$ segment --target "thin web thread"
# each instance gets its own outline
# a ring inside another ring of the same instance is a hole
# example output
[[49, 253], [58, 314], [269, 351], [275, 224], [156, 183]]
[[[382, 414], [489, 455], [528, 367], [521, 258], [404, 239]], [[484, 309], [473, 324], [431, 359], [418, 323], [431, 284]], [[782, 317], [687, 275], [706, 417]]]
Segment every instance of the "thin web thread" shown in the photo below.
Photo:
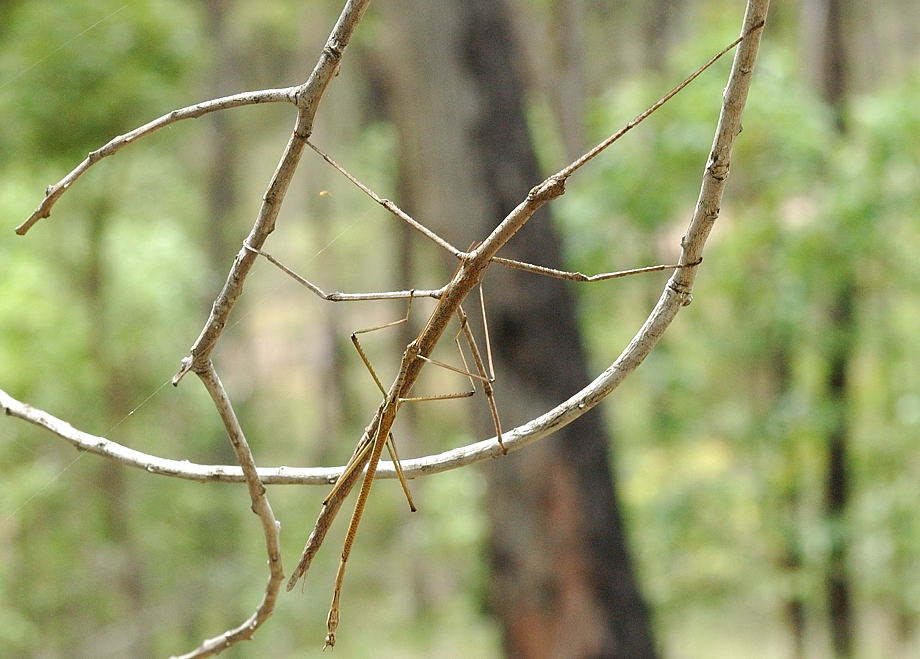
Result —
[[57, 47], [35, 62], [7, 80], [0, 83], [0, 89], [5, 88], [25, 75], [59, 52], [79, 39], [126, 8], [136, 4], [136, 1], [127, 3], [97, 21]]

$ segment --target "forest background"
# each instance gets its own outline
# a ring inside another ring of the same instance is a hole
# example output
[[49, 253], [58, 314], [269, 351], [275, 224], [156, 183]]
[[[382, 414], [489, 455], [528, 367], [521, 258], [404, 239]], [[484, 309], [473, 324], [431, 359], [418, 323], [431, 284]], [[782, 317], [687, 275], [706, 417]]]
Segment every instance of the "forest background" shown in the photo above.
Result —
[[[920, 455], [915, 442], [920, 424], [920, 276], [914, 256], [920, 248], [920, 60], [920, 9], [914, 3], [813, 0], [773, 6], [726, 195], [693, 300], [640, 370], [603, 406], [621, 508], [638, 583], [649, 605], [657, 644], [666, 657], [909, 656], [920, 652]], [[0, 13], [0, 219], [0, 387], [82, 428], [151, 454], [228, 464], [234, 459], [204, 391], [195, 384], [166, 385], [195, 335], [252, 219], [291, 123], [289, 108], [256, 106], [177, 125], [95, 168], [27, 239], [12, 234], [48, 186], [108, 139], [169, 110], [213, 96], [298, 83], [315, 59], [340, 8], [338, 2], [5, 2]], [[263, 588], [264, 548], [243, 487], [163, 479], [81, 454], [39, 429], [9, 419], [0, 423], [0, 640], [11, 656], [151, 656], [179, 652], [245, 618]], [[509, 2], [530, 133], [544, 176], [629, 119], [737, 34], [742, 4], [723, 0], [601, 3], [571, 0]], [[349, 573], [347, 615], [353, 622], [335, 653], [346, 656], [501, 656], [503, 632], [489, 605], [488, 535], [528, 539], [512, 527], [497, 529], [485, 520], [488, 471], [473, 467], [415, 481], [420, 512], [411, 516], [391, 483], [376, 489]], [[332, 465], [345, 461], [379, 395], [347, 339], [351, 331], [397, 318], [403, 303], [321, 303], [267, 264], [260, 263], [217, 354], [259, 464]], [[552, 210], [566, 268], [590, 273], [672, 261], [696, 198], [728, 65], [720, 64], [575, 179]], [[320, 160], [306, 158], [283, 212], [273, 253], [328, 290], [433, 287], [445, 277], [446, 264]], [[406, 144], [384, 63], [399, 31], [399, 12], [372, 7], [317, 117], [315, 140], [386, 198], [425, 184], [424, 171], [406, 172]], [[598, 284], [571, 284], [593, 373], [605, 367], [642, 322], [667, 277], [659, 272]], [[283, 596], [275, 618], [235, 656], [297, 656], [320, 644], [341, 529], [319, 557], [305, 592]], [[422, 404], [398, 432], [404, 455], [427, 454], [471, 441], [474, 401]], [[287, 557], [296, 557], [325, 489], [277, 486], [270, 489]], [[392, 369], [405, 336], [393, 329], [366, 338], [380, 370]], [[478, 237], [456, 233], [455, 245]]]

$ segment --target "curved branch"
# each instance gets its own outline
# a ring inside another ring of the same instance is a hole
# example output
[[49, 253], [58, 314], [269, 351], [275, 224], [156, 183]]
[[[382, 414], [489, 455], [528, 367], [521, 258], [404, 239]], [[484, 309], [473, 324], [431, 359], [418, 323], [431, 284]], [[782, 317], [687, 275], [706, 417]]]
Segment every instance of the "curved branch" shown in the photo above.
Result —
[[129, 132], [114, 138], [100, 148], [90, 152], [85, 159], [59, 182], [47, 188], [45, 198], [29, 218], [15, 229], [16, 234], [23, 235], [39, 220], [50, 216], [52, 208], [59, 198], [90, 168], [104, 158], [115, 154], [125, 146], [158, 130], [181, 120], [198, 118], [213, 112], [249, 105], [274, 102], [286, 102], [295, 103], [297, 87], [245, 92], [204, 102], [174, 110]]
[[228, 396], [212, 364], [210, 362], [198, 374], [214, 403], [224, 425], [232, 447], [243, 472], [249, 491], [252, 504], [251, 509], [259, 518], [262, 524], [270, 572], [263, 597], [253, 614], [240, 625], [204, 642], [196, 649], [182, 656], [183, 658], [204, 657], [216, 654], [240, 641], [251, 639], [258, 628], [272, 615], [284, 576], [280, 548], [280, 524], [276, 519], [267, 498], [265, 488], [258, 475], [252, 453]]

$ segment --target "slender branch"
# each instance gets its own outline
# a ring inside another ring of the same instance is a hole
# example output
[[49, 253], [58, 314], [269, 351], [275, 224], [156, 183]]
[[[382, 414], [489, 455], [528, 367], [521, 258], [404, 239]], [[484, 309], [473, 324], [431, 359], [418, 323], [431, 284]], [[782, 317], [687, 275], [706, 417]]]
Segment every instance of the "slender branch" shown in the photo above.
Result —
[[59, 182], [47, 188], [45, 198], [28, 219], [15, 229], [16, 234], [23, 235], [39, 220], [50, 216], [52, 208], [57, 201], [84, 173], [101, 160], [116, 153], [124, 147], [162, 128], [182, 120], [197, 118], [213, 112], [256, 104], [275, 102], [287, 102], [294, 103], [297, 87], [245, 92], [203, 102], [172, 111], [129, 132], [114, 138], [98, 149], [89, 153], [85, 159]]
[[[705, 168], [699, 197], [687, 231], [681, 242], [682, 248], [680, 264], [692, 264], [702, 259], [702, 252], [711, 230], [719, 214], [721, 200], [729, 173], [734, 142], [742, 129], [742, 114], [745, 107], [770, 0], [749, 0], [744, 20], [743, 35], [747, 35], [735, 55], [730, 76], [723, 95], [723, 102], [709, 158]], [[689, 295], [697, 273], [696, 268], [686, 268], [675, 271], [668, 286], [682, 295]]]
[[280, 551], [280, 524], [276, 519], [267, 498], [265, 488], [258, 475], [253, 455], [225, 390], [212, 364], [208, 362], [205, 367], [197, 372], [217, 409], [246, 481], [252, 503], [251, 509], [259, 517], [263, 528], [270, 572], [264, 595], [254, 613], [240, 625], [204, 642], [196, 649], [182, 656], [186, 658], [211, 656], [240, 641], [250, 639], [256, 631], [271, 615], [274, 609], [284, 576]]

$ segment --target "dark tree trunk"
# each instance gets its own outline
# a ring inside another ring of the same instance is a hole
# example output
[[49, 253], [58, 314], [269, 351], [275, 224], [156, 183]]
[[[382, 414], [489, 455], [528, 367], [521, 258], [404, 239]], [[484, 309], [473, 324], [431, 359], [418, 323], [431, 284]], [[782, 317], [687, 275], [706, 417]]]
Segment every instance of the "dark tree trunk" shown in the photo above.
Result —
[[[508, 657], [655, 657], [649, 614], [634, 577], [608, 459], [609, 442], [600, 414], [590, 413], [551, 438], [489, 466], [488, 508], [491, 524], [489, 555], [491, 564], [490, 605], [502, 628]], [[541, 179], [524, 117], [524, 90], [517, 72], [518, 61], [506, 5], [494, 0], [478, 0], [459, 3], [420, 3], [408, 8], [396, 1], [380, 8], [386, 13], [392, 42], [387, 67], [393, 98], [393, 115], [404, 140], [407, 191], [418, 218], [461, 247], [486, 234]], [[501, 413], [508, 426], [524, 421], [574, 393], [589, 380], [571, 289], [561, 281], [492, 269], [484, 282], [498, 380], [496, 394]], [[505, 256], [553, 266], [560, 265], [560, 241], [547, 213], [540, 214], [502, 251]], [[479, 425], [483, 433], [492, 433], [487, 420]]]
[[[140, 554], [131, 527], [133, 511], [123, 465], [105, 460], [97, 470], [96, 485], [105, 496], [106, 510], [101, 519], [101, 536], [111, 548], [107, 561], [107, 569], [99, 584], [100, 589], [117, 593], [113, 599], [121, 611], [122, 632], [118, 634], [99, 634], [92, 637], [92, 646], [110, 648], [114, 652], [124, 651], [128, 648], [141, 655], [149, 655], [151, 650], [148, 638], [136, 631], [142, 628], [144, 594], [143, 574], [134, 560]], [[89, 340], [92, 357], [101, 376], [102, 388], [98, 405], [106, 425], [117, 424], [130, 404], [130, 398], [137, 385], [131, 374], [119, 365], [110, 348], [112, 335], [111, 319], [111, 278], [106, 265], [105, 238], [112, 213], [111, 200], [98, 196], [89, 213], [89, 236], [85, 280], [86, 305], [91, 318]]]
[[832, 344], [829, 357], [828, 394], [833, 410], [831, 426], [828, 435], [828, 456], [826, 488], [826, 512], [831, 535], [826, 582], [828, 611], [830, 618], [832, 644], [836, 657], [850, 657], [853, 653], [853, 619], [851, 586], [847, 560], [850, 541], [850, 531], [846, 515], [849, 501], [850, 483], [848, 460], [849, 427], [847, 409], [850, 385], [848, 371], [853, 348], [854, 319], [852, 304], [856, 290], [851, 281], [844, 282], [835, 298], [831, 312], [831, 328]]
[[[238, 132], [233, 125], [233, 114], [225, 112], [212, 113], [208, 118], [211, 130], [208, 142], [211, 149], [209, 170], [207, 177], [208, 222], [204, 226], [206, 233], [204, 241], [208, 251], [212, 281], [210, 286], [206, 288], [207, 296], [212, 296], [212, 289], [219, 290], [224, 281], [225, 274], [244, 235], [237, 223], [239, 202], [239, 165], [240, 143]], [[208, 0], [205, 6], [208, 32], [213, 42], [215, 63], [209, 82], [209, 93], [213, 98], [239, 92], [239, 73], [240, 57], [235, 47], [228, 20], [235, 3], [231, 0]]]
[[[789, 437], [788, 429], [784, 429], [784, 453], [779, 480], [779, 509], [780, 529], [779, 566], [796, 584], [803, 569], [802, 539], [796, 523], [801, 497], [799, 455]], [[777, 409], [789, 395], [793, 385], [791, 369], [792, 359], [788, 337], [774, 333], [765, 333], [765, 339], [773, 344], [769, 359], [768, 367], [772, 375], [774, 390], [774, 405], [769, 423], [781, 423], [782, 412]], [[792, 639], [792, 658], [797, 659], [805, 658], [806, 607], [801, 589], [795, 586], [785, 597], [782, 607]]]
[[[831, 535], [825, 584], [832, 645], [836, 657], [852, 657], [854, 629], [851, 584], [847, 561], [850, 540], [846, 514], [849, 502], [850, 479], [848, 465], [849, 428], [847, 410], [850, 386], [848, 372], [854, 346], [855, 323], [853, 305], [857, 289], [853, 266], [840, 269], [840, 279], [833, 284], [835, 292], [829, 311], [828, 373], [826, 387], [829, 403], [832, 409], [831, 423], [827, 437], [827, 471], [825, 487], [826, 516]], [[805, 6], [806, 24], [812, 26], [807, 40], [814, 44], [819, 63], [818, 82], [823, 97], [833, 111], [836, 128], [842, 134], [846, 129], [845, 102], [849, 87], [848, 64], [848, 44], [844, 22], [846, 11], [845, 0], [810, 0]]]

